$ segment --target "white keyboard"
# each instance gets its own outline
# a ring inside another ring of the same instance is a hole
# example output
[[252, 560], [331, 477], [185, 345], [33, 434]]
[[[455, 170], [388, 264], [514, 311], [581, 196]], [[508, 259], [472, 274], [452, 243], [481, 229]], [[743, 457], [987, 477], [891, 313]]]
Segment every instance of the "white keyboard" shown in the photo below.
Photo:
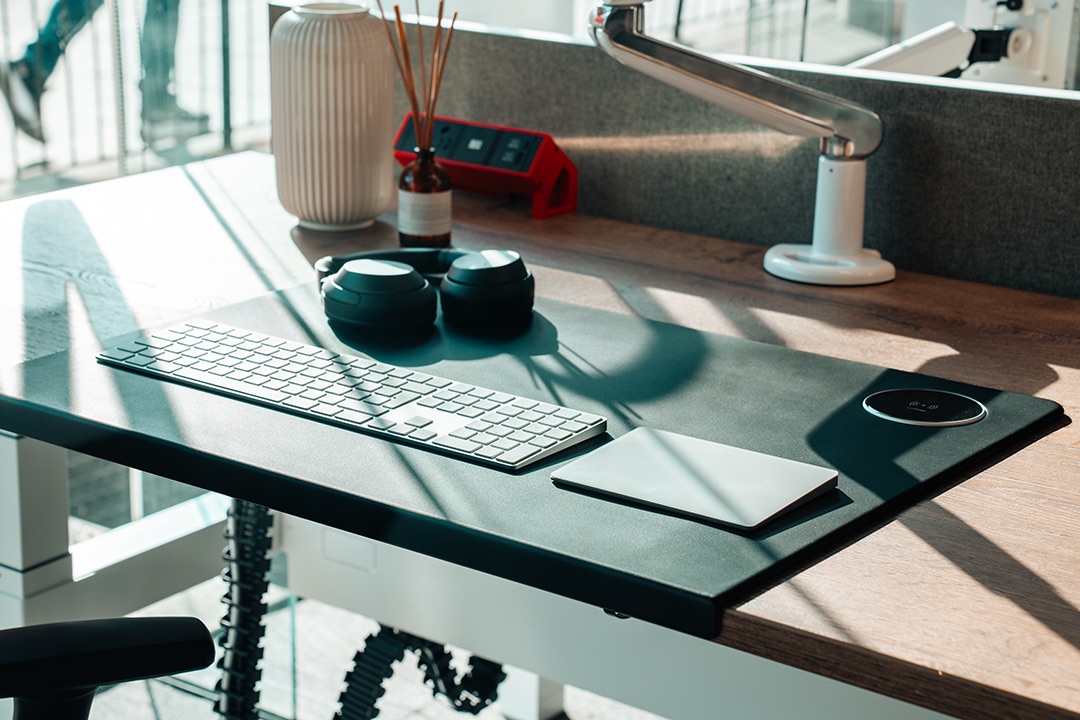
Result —
[[514, 471], [607, 431], [604, 417], [345, 354], [197, 319], [98, 354], [100, 362], [385, 438]]

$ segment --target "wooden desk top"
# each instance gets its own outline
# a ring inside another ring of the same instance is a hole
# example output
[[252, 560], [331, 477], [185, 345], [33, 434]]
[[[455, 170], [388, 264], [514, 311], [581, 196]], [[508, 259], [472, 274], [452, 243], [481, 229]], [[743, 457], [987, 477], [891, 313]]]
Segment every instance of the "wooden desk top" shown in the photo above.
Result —
[[[1080, 429], [1073, 423], [1050, 434], [732, 610], [717, 641], [964, 718], [1080, 718]], [[455, 201], [455, 244], [468, 248], [501, 247], [522, 251], [537, 278], [538, 293], [546, 297], [828, 355], [1049, 398], [1063, 405], [1069, 418], [1080, 414], [1080, 301], [901, 272], [894, 283], [868, 288], [828, 288], [793, 284], [761, 271], [762, 248], [582, 216], [533, 221], [525, 205], [460, 194]], [[396, 245], [393, 212], [366, 232], [343, 236], [301, 232], [275, 199], [271, 158], [248, 154], [4, 203], [0, 212], [0, 337], [0, 364], [9, 365], [82, 342], [176, 321], [259, 294], [314, 278], [309, 263], [328, 253]]]

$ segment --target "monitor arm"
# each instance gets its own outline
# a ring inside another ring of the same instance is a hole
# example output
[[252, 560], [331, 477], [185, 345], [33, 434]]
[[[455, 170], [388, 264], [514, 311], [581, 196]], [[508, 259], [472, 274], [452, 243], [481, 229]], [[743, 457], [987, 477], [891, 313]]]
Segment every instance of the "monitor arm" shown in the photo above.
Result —
[[596, 45], [623, 65], [786, 134], [817, 138], [821, 140], [813, 237], [811, 245], [787, 244], [771, 247], [765, 258], [765, 269], [773, 274], [794, 281], [832, 285], [862, 285], [890, 281], [895, 275], [892, 264], [881, 259], [879, 253], [862, 247], [867, 158], [879, 147], [884, 133], [881, 120], [875, 113], [858, 105], [740, 65], [697, 54], [684, 47], [661, 42], [643, 33], [645, 0], [603, 0], [590, 15], [591, 34]]

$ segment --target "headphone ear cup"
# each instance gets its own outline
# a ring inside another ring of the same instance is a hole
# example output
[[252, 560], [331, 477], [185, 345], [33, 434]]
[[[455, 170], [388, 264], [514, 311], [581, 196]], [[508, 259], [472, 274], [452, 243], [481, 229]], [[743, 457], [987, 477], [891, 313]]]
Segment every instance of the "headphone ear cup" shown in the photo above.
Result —
[[531, 317], [535, 291], [535, 280], [517, 252], [503, 250], [487, 250], [463, 255], [455, 260], [445, 274], [440, 287], [443, 314], [447, 322], [472, 328], [500, 327], [528, 321]]
[[435, 290], [421, 274], [408, 265], [395, 261], [372, 259], [357, 259], [348, 261], [332, 275], [325, 277], [321, 284], [324, 311], [330, 319], [371, 329], [403, 329], [431, 325], [435, 320], [437, 309], [437, 298]]

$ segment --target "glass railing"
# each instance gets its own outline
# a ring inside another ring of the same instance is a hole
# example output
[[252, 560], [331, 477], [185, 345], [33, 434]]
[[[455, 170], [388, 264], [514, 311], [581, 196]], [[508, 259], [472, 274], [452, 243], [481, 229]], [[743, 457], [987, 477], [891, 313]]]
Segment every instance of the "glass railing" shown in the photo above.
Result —
[[[99, 3], [94, 0], [0, 0], [0, 55], [8, 71], [9, 96], [18, 95], [20, 82], [32, 92], [44, 83], [40, 99], [41, 138], [17, 128], [7, 106], [0, 111], [0, 198], [20, 196], [168, 166], [236, 150], [266, 147], [269, 132], [268, 23], [267, 4], [253, 0], [183, 0], [175, 18], [159, 10], [158, 3], [122, 0], [102, 4], [82, 22], [85, 9]], [[168, 43], [169, 25], [176, 20], [176, 44]], [[164, 84], [151, 75], [167, 76], [167, 92], [150, 90]], [[174, 51], [175, 69], [168, 71], [170, 46]], [[62, 46], [62, 52], [49, 73], [50, 62]], [[58, 30], [62, 39], [57, 43], [50, 40]]]

